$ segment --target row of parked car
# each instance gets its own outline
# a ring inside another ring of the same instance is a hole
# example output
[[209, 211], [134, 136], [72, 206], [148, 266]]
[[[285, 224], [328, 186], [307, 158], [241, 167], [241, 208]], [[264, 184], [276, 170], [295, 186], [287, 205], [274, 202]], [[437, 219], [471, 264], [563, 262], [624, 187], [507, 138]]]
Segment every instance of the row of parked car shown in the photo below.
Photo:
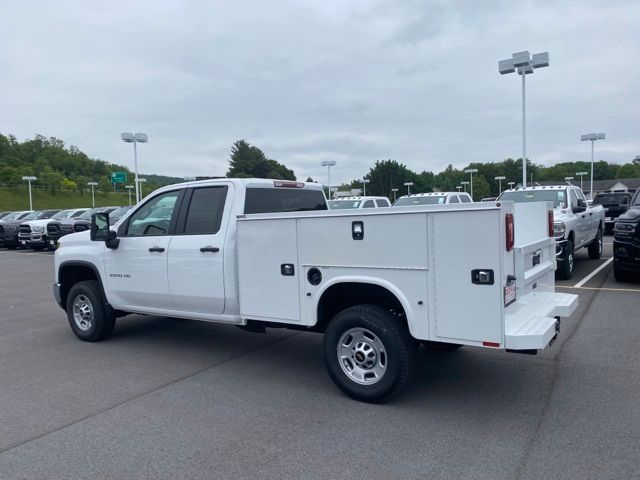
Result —
[[19, 248], [30, 248], [34, 250], [55, 250], [59, 239], [65, 235], [90, 229], [92, 215], [99, 212], [110, 212], [110, 218], [115, 222], [131, 209], [131, 206], [112, 206], [110, 207], [63, 209], [51, 209], [35, 211], [11, 211], [0, 212], [0, 248], [14, 249]]

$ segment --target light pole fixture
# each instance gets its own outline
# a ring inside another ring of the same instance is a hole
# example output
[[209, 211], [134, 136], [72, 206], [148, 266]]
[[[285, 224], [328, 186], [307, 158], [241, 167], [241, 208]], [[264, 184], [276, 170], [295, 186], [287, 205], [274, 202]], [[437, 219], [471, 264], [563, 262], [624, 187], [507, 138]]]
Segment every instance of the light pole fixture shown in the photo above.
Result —
[[506, 177], [504, 176], [498, 176], [494, 177], [494, 180], [498, 180], [499, 182], [499, 194], [502, 193], [501, 184], [502, 180], [506, 180]]
[[462, 190], [462, 186], [459, 185], [459, 186], [454, 187], [458, 190], [456, 191], [460, 192]]
[[471, 168], [473, 169], [468, 169], [464, 170], [464, 173], [466, 173], [470, 174], [470, 191], [471, 197], [473, 200], [473, 173], [477, 173], [479, 169], [475, 168]]
[[146, 133], [122, 133], [121, 136], [122, 141], [126, 143], [133, 143], [134, 149], [134, 162], [135, 176], [136, 198], [136, 203], [140, 201], [141, 197], [139, 194], [138, 169], [137, 160], [137, 143], [144, 143], [148, 142], [148, 137]]
[[600, 140], [605, 140], [605, 133], [590, 133], [581, 135], [581, 141], [591, 141], [591, 168], [590, 191], [590, 199], [593, 199], [593, 187], [594, 165], [594, 145], [595, 141]]
[[636, 155], [633, 160], [633, 163], [638, 164], [636, 163], [640, 163], [640, 155]]
[[333, 160], [326, 160], [321, 162], [321, 166], [326, 166], [328, 169], [328, 187], [329, 199], [331, 199], [331, 184], [330, 169], [331, 167], [336, 165], [337, 162]]
[[527, 74], [532, 74], [535, 69], [549, 66], [549, 52], [536, 53], [532, 55], [526, 50], [521, 52], [513, 53], [511, 59], [502, 60], [498, 62], [499, 72], [501, 75], [512, 73], [516, 71], [522, 78], [522, 139], [523, 187], [527, 187], [526, 166], [526, 112], [525, 89], [525, 78]]
[[516, 182], [508, 182], [508, 184], [510, 188], [510, 189], [514, 189], [513, 188]]
[[396, 198], [398, 190], [398, 188], [392, 188], [393, 195], [393, 199], [394, 203], [396, 202]]
[[127, 190], [128, 191], [129, 205], [131, 205], [131, 190], [134, 189], [134, 186], [130, 185], [126, 185], [125, 187]]
[[572, 185], [571, 180], [575, 179], [574, 178], [573, 176], [568, 176], [564, 178], [566, 182], [570, 185]]
[[468, 181], [463, 181], [462, 180], [461, 185], [463, 185], [464, 190], [465, 194], [467, 190], [466, 188], [467, 184], [468, 186], [470, 182]]
[[23, 181], [27, 181], [28, 183], [29, 198], [30, 210], [33, 210], [32, 199], [31, 181], [37, 181], [37, 177], [33, 176], [23, 176], [22, 179]]
[[405, 182], [404, 185], [405, 186], [407, 187], [407, 195], [410, 195], [410, 187], [414, 185], [414, 183], [412, 182]]
[[577, 172], [576, 175], [580, 177], [580, 187], [582, 191], [583, 189], [583, 176], [587, 175], [589, 173], [587, 172]]
[[87, 185], [91, 187], [92, 197], [92, 207], [95, 208], [95, 202], [94, 187], [98, 186], [98, 183], [96, 182], [88, 182]]
[[362, 180], [363, 186], [363, 196], [366, 196], [366, 184], [371, 182], [370, 181], [369, 179], [364, 179]]

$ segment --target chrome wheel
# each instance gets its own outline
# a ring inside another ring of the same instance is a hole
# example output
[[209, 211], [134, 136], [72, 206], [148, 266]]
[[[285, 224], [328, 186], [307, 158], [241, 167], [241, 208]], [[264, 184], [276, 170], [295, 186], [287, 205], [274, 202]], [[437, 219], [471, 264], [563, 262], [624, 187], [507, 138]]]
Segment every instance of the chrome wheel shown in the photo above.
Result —
[[88, 297], [83, 294], [79, 294], [75, 299], [73, 306], [73, 316], [76, 326], [81, 330], [86, 332], [91, 328], [94, 315], [93, 311], [93, 307]]
[[573, 252], [569, 252], [568, 254], [568, 258], [569, 272], [571, 272], [573, 271], [574, 263], [574, 257]]
[[340, 338], [337, 348], [338, 361], [344, 373], [353, 381], [362, 385], [371, 385], [376, 383], [381, 380], [386, 371], [387, 365], [387, 355], [384, 345], [380, 339], [369, 330], [364, 328], [353, 328], [346, 331]]

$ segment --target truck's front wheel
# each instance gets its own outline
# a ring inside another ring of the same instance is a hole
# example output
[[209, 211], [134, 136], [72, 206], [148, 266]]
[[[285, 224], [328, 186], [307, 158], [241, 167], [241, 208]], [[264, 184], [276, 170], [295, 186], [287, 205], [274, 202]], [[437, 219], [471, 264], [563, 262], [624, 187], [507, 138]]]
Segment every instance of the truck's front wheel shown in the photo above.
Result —
[[558, 262], [557, 267], [557, 273], [559, 278], [567, 280], [571, 278], [572, 276], [574, 264], [574, 245], [572, 239], [567, 239], [564, 245], [563, 250], [563, 255], [564, 257], [562, 261]]
[[413, 373], [417, 344], [408, 331], [406, 325], [384, 308], [373, 305], [360, 305], [346, 309], [334, 317], [327, 327], [324, 338], [324, 356], [327, 369], [333, 381], [341, 390], [354, 399], [366, 402], [381, 403], [396, 397], [408, 386]]
[[589, 244], [588, 248], [588, 252], [590, 259], [600, 259], [602, 254], [603, 246], [603, 236], [602, 229], [598, 228], [597, 234], [593, 241]]
[[91, 280], [76, 283], [69, 292], [67, 299], [66, 309], [68, 320], [72, 330], [77, 337], [83, 341], [92, 342], [99, 341], [106, 338], [111, 335], [115, 324], [115, 316], [112, 309], [106, 304], [99, 289], [98, 282]]

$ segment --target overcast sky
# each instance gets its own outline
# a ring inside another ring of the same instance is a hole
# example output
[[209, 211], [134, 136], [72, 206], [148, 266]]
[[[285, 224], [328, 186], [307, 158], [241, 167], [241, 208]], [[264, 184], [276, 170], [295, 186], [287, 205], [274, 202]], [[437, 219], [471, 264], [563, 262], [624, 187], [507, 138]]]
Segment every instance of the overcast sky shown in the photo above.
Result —
[[578, 140], [581, 133], [606, 131], [607, 139], [596, 143], [596, 158], [624, 164], [640, 153], [640, 1], [524, 1], [328, 0], [281, 1], [120, 1], [98, 2], [50, 0], [39, 2], [4, 2], [0, 22], [0, 133], [16, 135], [21, 141], [36, 134], [57, 137], [96, 158], [133, 167], [132, 148], [118, 139], [122, 131], [147, 132], [150, 142], [139, 149], [139, 171], [179, 176], [226, 174], [230, 145], [242, 137], [289, 167], [303, 180], [308, 176], [324, 181], [327, 171], [319, 165], [322, 160], [333, 159], [339, 163], [332, 171], [333, 183], [361, 177], [377, 159], [393, 158], [416, 170], [440, 171], [450, 163], [460, 167], [470, 162], [496, 161], [521, 155], [521, 87], [518, 75], [498, 75], [497, 62], [520, 50], [549, 51], [552, 65], [527, 76], [528, 157], [541, 164], [590, 159], [589, 144]]

